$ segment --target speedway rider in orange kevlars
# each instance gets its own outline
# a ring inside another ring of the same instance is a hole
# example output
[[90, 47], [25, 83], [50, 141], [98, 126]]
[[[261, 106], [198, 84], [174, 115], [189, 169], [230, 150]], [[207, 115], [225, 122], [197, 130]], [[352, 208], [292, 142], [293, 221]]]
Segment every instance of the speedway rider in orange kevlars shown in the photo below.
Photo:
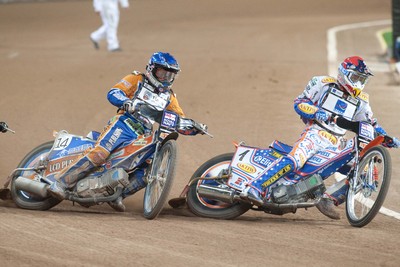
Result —
[[[270, 197], [272, 187], [267, 186], [278, 183], [291, 184], [296, 182], [289, 179], [287, 175], [300, 169], [305, 163], [309, 159], [321, 150], [339, 150], [344, 141], [343, 137], [348, 129], [358, 133], [358, 129], [353, 129], [354, 122], [366, 121], [372, 124], [379, 135], [387, 135], [384, 129], [377, 124], [377, 120], [373, 118], [373, 113], [369, 104], [368, 94], [362, 91], [372, 74], [361, 57], [353, 56], [345, 59], [339, 66], [337, 79], [329, 76], [316, 76], [311, 79], [303, 92], [294, 100], [294, 108], [306, 125], [305, 129], [289, 154], [278, 159], [272, 164], [265, 171], [259, 178], [252, 181], [241, 193], [241, 197], [260, 203], [265, 199]], [[348, 185], [345, 184], [329, 195], [325, 194], [317, 206], [321, 213], [333, 219], [339, 219], [340, 215], [333, 206], [343, 203]], [[393, 138], [393, 142], [386, 145], [390, 147], [400, 147], [400, 142], [397, 138]], [[346, 164], [340, 172], [346, 175], [349, 170]]]
[[[65, 199], [66, 194], [65, 190], [75, 185], [77, 181], [85, 177], [92, 169], [105, 163], [109, 155], [116, 149], [120, 147], [125, 143], [137, 139], [137, 137], [147, 131], [151, 131], [152, 123], [146, 118], [138, 114], [135, 110], [140, 110], [147, 109], [154, 114], [155, 121], [161, 120], [159, 117], [164, 109], [172, 111], [179, 115], [180, 118], [178, 123], [177, 130], [180, 134], [189, 135], [194, 135], [202, 132], [195, 128], [184, 119], [184, 113], [181, 108], [175, 95], [172, 90], [172, 86], [176, 76], [180, 70], [180, 66], [174, 57], [168, 53], [158, 52], [152, 55], [146, 68], [146, 72], [142, 73], [135, 71], [121, 79], [117, 84], [112, 87], [107, 96], [110, 103], [119, 108], [119, 112], [116, 116], [112, 117], [98, 139], [94, 147], [84, 152], [77, 160], [57, 174], [50, 174], [46, 178], [50, 183], [48, 191], [52, 196], [61, 199]], [[125, 188], [121, 196], [113, 202], [110, 202], [111, 207], [118, 211], [124, 211], [125, 207], [122, 202], [124, 198], [147, 186], [143, 180], [144, 172], [148, 165], [145, 163], [135, 171], [128, 187]], [[139, 95], [153, 105], [153, 108], [136, 97]], [[205, 130], [208, 129], [206, 125], [200, 123], [200, 127]]]

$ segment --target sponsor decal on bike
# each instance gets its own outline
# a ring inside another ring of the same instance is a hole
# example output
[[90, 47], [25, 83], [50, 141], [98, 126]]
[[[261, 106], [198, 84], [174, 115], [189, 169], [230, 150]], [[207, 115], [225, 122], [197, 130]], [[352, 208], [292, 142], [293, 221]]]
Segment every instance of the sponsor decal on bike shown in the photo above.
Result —
[[147, 144], [147, 141], [143, 138], [139, 139], [138, 139], [132, 143], [135, 145], [142, 146], [143, 146]]
[[298, 106], [299, 110], [305, 113], [306, 114], [314, 114], [318, 109], [318, 108], [309, 104], [305, 103], [300, 103]]
[[320, 131], [319, 130], [318, 135], [328, 140], [334, 145], [336, 145], [338, 141], [338, 139], [333, 135], [325, 131]]
[[77, 154], [87, 150], [93, 147], [93, 145], [91, 144], [85, 144], [75, 147], [63, 150], [59, 153], [56, 155], [63, 157], [68, 155]]
[[144, 127], [138, 122], [135, 123], [134, 121], [128, 118], [129, 119], [125, 119], [124, 122], [130, 129], [138, 135], [140, 135], [144, 134]]
[[234, 181], [234, 185], [235, 184], [239, 186], [242, 186], [245, 181], [243, 178], [239, 177]]
[[106, 144], [106, 148], [110, 151], [112, 150], [113, 146], [116, 142], [122, 133], [124, 131], [120, 128], [117, 128], [112, 135]]
[[270, 154], [272, 156], [278, 158], [282, 157], [283, 156], [279, 153], [275, 151], [271, 151]]
[[374, 130], [373, 126], [367, 123], [360, 123], [359, 130], [359, 136], [368, 140], [373, 140], [374, 138]]
[[164, 115], [162, 119], [161, 125], [168, 128], [173, 128], [173, 130], [176, 126], [178, 117], [176, 114], [168, 112], [164, 112]]
[[239, 169], [243, 170], [244, 172], [251, 173], [255, 173], [256, 171], [255, 167], [252, 166], [248, 164], [244, 163], [238, 163], [237, 165]]
[[269, 179], [262, 184], [263, 187], [266, 187], [270, 185], [276, 181], [287, 173], [291, 171], [292, 167], [290, 164], [288, 164], [281, 169], [274, 175]]
[[268, 165], [272, 164], [273, 161], [265, 157], [259, 156], [255, 156], [253, 160], [256, 163], [260, 164], [264, 166], [270, 166]]
[[70, 158], [68, 159], [63, 158], [65, 159], [54, 161], [50, 161], [48, 165], [49, 173], [51, 173], [59, 171], [64, 168], [68, 166], [74, 160]]

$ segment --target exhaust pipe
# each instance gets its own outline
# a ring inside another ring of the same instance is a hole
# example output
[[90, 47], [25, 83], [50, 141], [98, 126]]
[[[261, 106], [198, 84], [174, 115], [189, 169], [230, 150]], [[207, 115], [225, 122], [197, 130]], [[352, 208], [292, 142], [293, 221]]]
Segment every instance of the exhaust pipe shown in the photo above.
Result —
[[232, 203], [237, 202], [234, 200], [238, 197], [236, 197], [236, 192], [227, 188], [221, 188], [213, 186], [202, 184], [198, 186], [197, 193], [198, 193], [200, 197], [208, 198], [221, 201], [232, 204]]
[[48, 185], [45, 183], [40, 182], [24, 177], [20, 176], [14, 180], [15, 188], [18, 190], [26, 191], [26, 192], [34, 194], [44, 198], [48, 197], [47, 189]]

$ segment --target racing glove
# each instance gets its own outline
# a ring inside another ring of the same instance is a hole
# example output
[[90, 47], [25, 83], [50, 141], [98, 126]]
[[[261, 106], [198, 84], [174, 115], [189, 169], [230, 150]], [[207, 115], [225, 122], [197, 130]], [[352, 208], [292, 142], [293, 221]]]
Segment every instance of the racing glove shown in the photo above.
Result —
[[385, 136], [387, 135], [386, 131], [377, 123], [377, 119], [375, 117], [371, 122], [374, 127], [376, 132], [380, 135]]
[[122, 104], [122, 109], [127, 112], [132, 113], [134, 112], [135, 108], [133, 101], [129, 99], [129, 100], [124, 101], [123, 106]]
[[206, 131], [207, 133], [208, 127], [206, 124], [199, 123], [195, 123], [194, 127], [199, 131], [197, 132], [204, 135], [205, 133]]
[[187, 135], [195, 135], [200, 133], [203, 134], [207, 131], [207, 125], [199, 123], [196, 122], [191, 119], [184, 118], [180, 118], [179, 122], [177, 126], [177, 130], [180, 134]]
[[383, 145], [389, 148], [399, 148], [400, 146], [400, 140], [395, 137], [392, 138], [392, 139], [384, 143]]
[[318, 121], [324, 122], [329, 120], [329, 115], [326, 111], [322, 109], [318, 109], [318, 111], [313, 115], [315, 115], [315, 119]]

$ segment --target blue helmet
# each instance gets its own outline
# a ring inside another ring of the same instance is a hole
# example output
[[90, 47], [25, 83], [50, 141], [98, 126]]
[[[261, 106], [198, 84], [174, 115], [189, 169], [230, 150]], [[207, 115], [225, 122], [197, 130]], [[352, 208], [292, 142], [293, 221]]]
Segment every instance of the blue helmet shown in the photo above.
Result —
[[161, 52], [157, 52], [152, 55], [146, 67], [146, 76], [150, 83], [157, 88], [170, 88], [172, 85], [176, 75], [180, 70], [179, 65], [177, 61], [173, 56], [168, 53]]

